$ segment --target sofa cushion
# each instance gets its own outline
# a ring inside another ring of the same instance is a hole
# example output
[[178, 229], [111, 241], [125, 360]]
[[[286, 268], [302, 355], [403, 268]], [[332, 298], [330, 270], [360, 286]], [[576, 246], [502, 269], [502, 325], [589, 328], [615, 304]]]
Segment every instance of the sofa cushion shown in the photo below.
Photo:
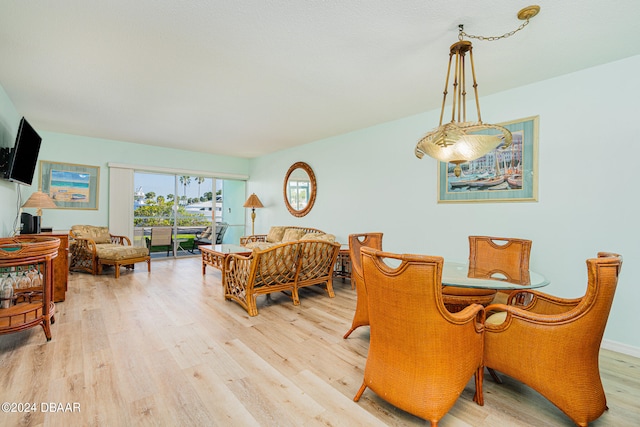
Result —
[[271, 242], [273, 243], [282, 241], [286, 227], [282, 226], [272, 226], [270, 229], [266, 239], [267, 242]]
[[300, 229], [292, 228], [287, 228], [285, 231], [281, 241], [284, 243], [288, 242], [297, 241], [306, 234], [304, 230]]
[[306, 234], [299, 239], [303, 241], [306, 240], [319, 240], [326, 241], [331, 243], [335, 242], [335, 235], [331, 234], [321, 233], [308, 233]]
[[265, 242], [250, 242], [244, 245], [247, 248], [254, 250], [263, 250], [272, 247], [279, 243]]
[[96, 247], [97, 256], [99, 259], [110, 260], [115, 260], [115, 261], [135, 258], [147, 256], [149, 254], [149, 250], [145, 247], [129, 246], [124, 246], [116, 244], [97, 244]]
[[108, 227], [103, 227], [87, 225], [75, 225], [70, 228], [76, 236], [80, 238], [89, 238], [93, 240], [97, 244], [107, 243], [111, 243], [111, 238]]

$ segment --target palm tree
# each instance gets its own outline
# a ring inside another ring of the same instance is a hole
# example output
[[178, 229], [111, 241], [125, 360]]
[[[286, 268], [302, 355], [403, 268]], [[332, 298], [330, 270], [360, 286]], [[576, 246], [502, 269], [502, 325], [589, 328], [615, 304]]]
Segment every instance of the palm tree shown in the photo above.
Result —
[[186, 194], [187, 186], [190, 185], [191, 181], [191, 177], [189, 176], [181, 176], [180, 175], [179, 180], [182, 186], [184, 187], [183, 198], [180, 198], [184, 200], [186, 199]]
[[197, 176], [196, 181], [198, 185], [198, 199], [200, 199], [200, 187], [203, 182], [205, 182], [206, 179], [203, 177], [198, 177]]

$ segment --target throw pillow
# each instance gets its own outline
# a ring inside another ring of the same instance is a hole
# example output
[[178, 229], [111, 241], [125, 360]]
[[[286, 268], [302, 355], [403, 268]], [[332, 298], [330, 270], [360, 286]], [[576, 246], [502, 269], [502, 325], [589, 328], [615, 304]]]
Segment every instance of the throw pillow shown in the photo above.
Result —
[[70, 228], [80, 238], [89, 238], [93, 240], [96, 244], [107, 243], [111, 243], [111, 239], [108, 227], [102, 227], [86, 225], [75, 225]]
[[96, 228], [95, 232], [95, 236], [93, 238], [96, 244], [109, 243], [111, 243], [111, 238], [108, 227], [94, 227]]
[[267, 242], [275, 243], [277, 242], [281, 242], [285, 231], [286, 227], [282, 226], [272, 226], [266, 238]]
[[283, 243], [295, 241], [297, 241], [306, 234], [304, 230], [300, 229], [290, 228], [288, 228], [284, 233], [282, 240]]

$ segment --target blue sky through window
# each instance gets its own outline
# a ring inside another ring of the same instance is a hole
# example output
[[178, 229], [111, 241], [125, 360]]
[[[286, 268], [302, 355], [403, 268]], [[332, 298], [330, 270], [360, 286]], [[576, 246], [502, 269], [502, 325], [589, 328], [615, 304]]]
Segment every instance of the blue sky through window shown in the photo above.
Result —
[[[144, 173], [136, 172], [134, 178], [134, 186], [137, 191], [142, 186], [142, 193], [155, 192], [157, 197], [160, 195], [165, 196], [169, 194], [175, 194], [175, 175]], [[187, 186], [186, 193], [187, 198], [193, 198], [198, 197], [198, 187], [200, 187], [200, 196], [211, 190], [212, 182], [212, 178], [206, 178], [204, 182], [199, 186], [196, 180], [197, 176], [191, 176], [191, 183]], [[178, 195], [180, 197], [184, 195], [184, 187], [179, 182]], [[218, 189], [222, 187], [222, 180], [216, 180]]]

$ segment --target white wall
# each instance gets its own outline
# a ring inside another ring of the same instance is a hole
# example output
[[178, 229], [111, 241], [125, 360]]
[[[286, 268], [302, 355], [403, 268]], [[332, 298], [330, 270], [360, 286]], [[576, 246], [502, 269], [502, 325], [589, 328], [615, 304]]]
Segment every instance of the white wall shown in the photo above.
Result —
[[[605, 337], [610, 346], [620, 345], [640, 356], [640, 334], [635, 330], [640, 321], [640, 311], [636, 306], [640, 298], [640, 250], [637, 221], [640, 216], [640, 205], [636, 199], [636, 160], [640, 155], [634, 124], [639, 120], [637, 102], [640, 92], [640, 55], [483, 98], [481, 104], [484, 122], [497, 123], [536, 115], [540, 117], [539, 150], [539, 201], [522, 203], [437, 204], [436, 161], [429, 158], [419, 160], [413, 155], [416, 142], [437, 124], [440, 111], [434, 111], [323, 140], [256, 159], [252, 163], [248, 193], [256, 192], [266, 208], [257, 210], [256, 233], [267, 232], [270, 225], [308, 225], [332, 232], [345, 244], [351, 232], [384, 231], [384, 248], [389, 251], [433, 254], [464, 261], [468, 254], [467, 235], [476, 234], [527, 238], [533, 240], [531, 268], [551, 279], [545, 291], [568, 297], [583, 295], [586, 284], [586, 259], [595, 256], [598, 251], [613, 251], [623, 254], [625, 261]], [[305, 161], [313, 167], [318, 183], [317, 203], [307, 217], [295, 218], [289, 214], [283, 203], [283, 178], [289, 166], [296, 161]]]

